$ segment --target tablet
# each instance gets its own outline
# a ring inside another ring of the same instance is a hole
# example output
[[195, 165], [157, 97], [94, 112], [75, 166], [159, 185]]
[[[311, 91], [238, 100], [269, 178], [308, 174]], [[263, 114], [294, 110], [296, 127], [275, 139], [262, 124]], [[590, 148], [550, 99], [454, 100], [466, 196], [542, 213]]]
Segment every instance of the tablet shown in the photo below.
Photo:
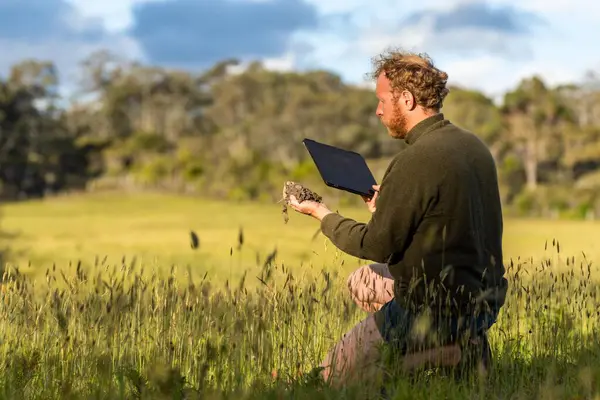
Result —
[[313, 160], [318, 170], [326, 185], [335, 188], [371, 198], [374, 193], [372, 186], [377, 184], [375, 179], [368, 166], [364, 158], [358, 153], [346, 150], [312, 140], [313, 139], [304, 139], [303, 143]]

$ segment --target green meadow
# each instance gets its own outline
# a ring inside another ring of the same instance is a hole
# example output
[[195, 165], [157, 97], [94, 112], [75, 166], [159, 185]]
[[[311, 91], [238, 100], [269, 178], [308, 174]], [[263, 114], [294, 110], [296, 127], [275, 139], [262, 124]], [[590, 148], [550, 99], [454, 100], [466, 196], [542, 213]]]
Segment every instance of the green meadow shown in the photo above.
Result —
[[[262, 263], [273, 251], [277, 250], [277, 260], [296, 273], [311, 274], [325, 268], [338, 270], [342, 275], [365, 263], [341, 253], [319, 232], [317, 221], [289, 210], [290, 220], [285, 225], [280, 204], [223, 202], [171, 195], [151, 194], [100, 194], [102, 195], [69, 196], [13, 204], [2, 207], [2, 228], [9, 237], [6, 242], [12, 250], [14, 263], [19, 265], [24, 273], [35, 275], [44, 272], [48, 266], [66, 267], [71, 263], [93, 264], [97, 258], [111, 264], [120, 264], [124, 256], [129, 262], [134, 258], [149, 269], [163, 269], [175, 265], [180, 269], [190, 267], [193, 273], [203, 275], [207, 272], [212, 279], [240, 278], [244, 271]], [[553, 240], [560, 242], [560, 253], [565, 257], [584, 255], [593, 260], [600, 256], [600, 222], [585, 221], [509, 219], [505, 219], [504, 247], [506, 261], [536, 259], [557, 253], [554, 249], [548, 250]], [[341, 214], [366, 222], [369, 217], [368, 211], [362, 207], [337, 207]], [[190, 244], [190, 231], [195, 231], [199, 239], [199, 248], [193, 249]], [[240, 230], [244, 241], [240, 248]]]
[[[510, 287], [509, 298], [490, 334], [494, 360], [491, 374], [457, 381], [442, 371], [426, 370], [407, 375], [394, 373], [376, 384], [358, 382], [343, 389], [329, 389], [305, 375], [318, 364], [330, 346], [351, 326], [365, 316], [347, 296], [344, 280], [350, 272], [366, 262], [341, 254], [321, 235], [317, 235], [318, 223], [291, 210], [289, 223], [284, 224], [280, 204], [228, 203], [168, 195], [149, 194], [67, 196], [2, 206], [3, 241], [12, 250], [4, 278], [0, 311], [0, 397], [5, 398], [196, 398], [200, 399], [243, 398], [388, 398], [409, 399], [450, 398], [553, 399], [593, 398], [600, 393], [600, 339], [598, 325], [600, 285], [595, 260], [599, 258], [600, 223], [589, 221], [553, 221], [506, 218], [504, 241]], [[339, 207], [339, 212], [366, 222], [369, 213], [363, 208]], [[197, 249], [190, 245], [191, 230], [200, 238]]]

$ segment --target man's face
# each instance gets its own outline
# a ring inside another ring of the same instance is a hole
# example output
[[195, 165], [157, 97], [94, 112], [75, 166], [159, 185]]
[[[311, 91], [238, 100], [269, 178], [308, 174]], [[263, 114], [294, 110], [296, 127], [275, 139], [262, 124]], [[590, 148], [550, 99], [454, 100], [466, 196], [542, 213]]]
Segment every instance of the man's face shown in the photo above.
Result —
[[402, 139], [407, 136], [408, 131], [407, 127], [408, 125], [406, 108], [402, 103], [399, 98], [395, 98], [389, 78], [388, 79], [383, 72], [378, 78], [376, 84], [376, 95], [379, 101], [376, 113], [382, 123], [387, 129], [390, 136], [396, 138]]

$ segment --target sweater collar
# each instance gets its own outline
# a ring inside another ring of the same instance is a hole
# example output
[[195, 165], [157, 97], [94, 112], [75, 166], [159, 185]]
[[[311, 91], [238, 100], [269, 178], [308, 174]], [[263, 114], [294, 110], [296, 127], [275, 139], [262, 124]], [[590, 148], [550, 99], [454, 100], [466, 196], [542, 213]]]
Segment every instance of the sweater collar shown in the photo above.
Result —
[[448, 122], [444, 118], [443, 113], [438, 113], [434, 115], [426, 118], [415, 125], [407, 134], [405, 138], [405, 142], [409, 145], [413, 144], [424, 134], [434, 129], [445, 125], [444, 122]]

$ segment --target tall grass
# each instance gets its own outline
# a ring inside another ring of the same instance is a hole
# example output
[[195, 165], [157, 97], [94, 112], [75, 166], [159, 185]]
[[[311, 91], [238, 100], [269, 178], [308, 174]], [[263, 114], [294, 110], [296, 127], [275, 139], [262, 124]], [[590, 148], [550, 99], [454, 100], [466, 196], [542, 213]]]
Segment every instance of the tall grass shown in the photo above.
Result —
[[[365, 315], [351, 301], [345, 290], [344, 277], [324, 271], [320, 278], [298, 280], [272, 256], [259, 267], [250, 270], [240, 282], [217, 283], [206, 280], [177, 280], [174, 268], [163, 276], [145, 271], [133, 262], [110, 266], [99, 262], [87, 271], [78, 264], [64, 270], [53, 268], [47, 271], [44, 281], [33, 281], [13, 268], [4, 274], [0, 307], [0, 394], [4, 398], [50, 399], [55, 398], [197, 398], [210, 399], [233, 398], [381, 398], [383, 391], [388, 398], [501, 398], [505, 399], [554, 398], [592, 398], [600, 393], [599, 288], [589, 261], [552, 257], [534, 264], [531, 260], [512, 262], [508, 265], [509, 289], [508, 300], [490, 334], [494, 358], [492, 372], [486, 377], [475, 377], [459, 381], [436, 371], [423, 371], [411, 376], [395, 376], [384, 390], [358, 382], [344, 389], [334, 390], [323, 386], [305, 373], [318, 365], [331, 345]], [[262, 283], [252, 290], [246, 289], [248, 279], [257, 279]]]

